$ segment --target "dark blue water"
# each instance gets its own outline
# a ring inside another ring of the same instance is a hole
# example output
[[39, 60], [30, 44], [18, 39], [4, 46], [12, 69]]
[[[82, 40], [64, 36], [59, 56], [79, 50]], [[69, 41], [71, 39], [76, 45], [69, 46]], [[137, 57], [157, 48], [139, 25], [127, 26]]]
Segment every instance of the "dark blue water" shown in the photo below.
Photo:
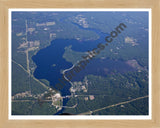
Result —
[[[37, 67], [34, 72], [34, 76], [38, 79], [45, 79], [49, 81], [52, 88], [55, 88], [55, 85], [60, 82], [59, 81], [58, 79], [63, 77], [62, 76], [61, 71], [68, 68], [72, 67], [72, 64], [69, 62], [65, 61], [65, 60], [63, 57], [64, 52], [64, 48], [67, 46], [72, 45], [72, 49], [76, 51], [85, 52], [92, 49], [97, 47], [97, 44], [101, 43], [105, 41], [105, 36], [109, 35], [105, 33], [101, 33], [99, 30], [95, 29], [88, 28], [84, 28], [77, 24], [73, 23], [73, 24], [78, 26], [79, 28], [96, 32], [100, 37], [98, 40], [84, 41], [80, 41], [73, 39], [57, 39], [52, 41], [50, 46], [47, 47], [41, 50], [35, 55], [32, 58], [35, 63], [37, 66]], [[70, 95], [69, 87], [70, 89], [70, 83], [65, 83], [65, 85], [60, 91], [62, 96], [69, 95]], [[64, 105], [66, 104], [68, 100], [66, 99], [64, 99], [63, 104]], [[64, 110], [62, 109], [61, 111], [56, 114], [59, 114]], [[51, 65], [55, 64], [56, 66], [54, 67]]]
[[[53, 87], [58, 83], [58, 79], [62, 77], [61, 71], [68, 68], [72, 67], [72, 64], [64, 59], [63, 56], [65, 50], [63, 49], [67, 46], [72, 45], [72, 49], [76, 51], [86, 52], [87, 51], [97, 47], [98, 41], [87, 41], [83, 42], [72, 39], [69, 40], [65, 39], [57, 39], [53, 41], [52, 41], [50, 46], [47, 47], [39, 51], [36, 55], [32, 57], [33, 61], [36, 63], [37, 67], [35, 70], [34, 75], [37, 79], [45, 79], [49, 81], [51, 86]], [[66, 95], [70, 94], [68, 87], [64, 86], [66, 87], [61, 90], [62, 95]], [[55, 64], [56, 66], [54, 67], [51, 65]]]
[[[62, 78], [61, 70], [67, 69], [73, 66], [72, 65], [72, 64], [64, 59], [63, 56], [65, 50], [63, 49], [67, 46], [72, 45], [72, 49], [75, 51], [85, 52], [89, 50], [89, 51], [97, 47], [98, 44], [104, 42], [105, 40], [105, 36], [109, 35], [105, 33], [101, 33], [99, 30], [95, 29], [88, 28], [84, 28], [79, 25], [75, 23], [72, 23], [76, 25], [81, 29], [83, 29], [93, 31], [97, 33], [100, 37], [98, 40], [83, 41], [79, 41], [74, 39], [57, 39], [52, 41], [50, 46], [47, 47], [39, 51], [36, 55], [32, 57], [33, 60], [37, 66], [37, 67], [34, 72], [34, 76], [38, 79], [45, 79], [49, 81], [51, 87], [55, 88], [55, 85], [60, 82], [59, 81], [58, 79]], [[71, 84], [67, 83], [66, 84], [61, 90], [60, 89], [62, 96], [69, 95], [70, 95], [69, 89]], [[55, 64], [56, 66], [54, 67], [51, 65]]]
[[[60, 82], [59, 81], [58, 79], [63, 77], [62, 76], [61, 71], [68, 68], [72, 67], [72, 64], [64, 59], [63, 56], [65, 50], [63, 49], [67, 46], [72, 45], [72, 50], [77, 51], [84, 52], [92, 50], [94, 48], [96, 48], [99, 43], [105, 43], [105, 38], [108, 34], [100, 32], [99, 30], [95, 29], [88, 28], [84, 28], [77, 24], [73, 23], [74, 24], [78, 26], [79, 28], [96, 32], [99, 36], [100, 38], [97, 40], [84, 41], [80, 41], [73, 39], [57, 39], [52, 41], [50, 46], [47, 47], [41, 50], [35, 55], [32, 58], [35, 63], [37, 66], [36, 70], [35, 68], [34, 76], [38, 79], [45, 79], [49, 81], [51, 87], [55, 88], [55, 85]], [[120, 72], [124, 72], [129, 70], [133, 70], [132, 68], [125, 64], [125, 62], [119, 61], [114, 61], [107, 59], [103, 60], [99, 59], [94, 59], [90, 61], [90, 63], [86, 66], [85, 70], [83, 70], [74, 77], [73, 80], [77, 80], [78, 81], [83, 79], [85, 75], [89, 74], [105, 76], [108, 74], [106, 73], [111, 73], [115, 69]], [[62, 96], [69, 95], [70, 95], [69, 87], [71, 86], [70, 83], [66, 83], [60, 91]], [[63, 104], [64, 105], [67, 103], [68, 99], [64, 99]], [[63, 108], [61, 111], [56, 114], [58, 114], [63, 113]], [[54, 67], [51, 65], [55, 64], [56, 66]]]

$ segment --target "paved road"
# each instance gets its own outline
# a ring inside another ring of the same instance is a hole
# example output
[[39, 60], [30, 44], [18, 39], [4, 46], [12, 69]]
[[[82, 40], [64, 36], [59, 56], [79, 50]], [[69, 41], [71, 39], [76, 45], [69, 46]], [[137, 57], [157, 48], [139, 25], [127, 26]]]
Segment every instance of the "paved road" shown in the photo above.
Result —
[[125, 104], [138, 100], [145, 98], [149, 97], [147, 96], [149, 95], [141, 97], [140, 97], [127, 101], [122, 102], [115, 104], [111, 105], [98, 109], [95, 110], [82, 113], [78, 114], [81, 115], [86, 115], [91, 114], [95, 112], [109, 108], [114, 107], [120, 105]]

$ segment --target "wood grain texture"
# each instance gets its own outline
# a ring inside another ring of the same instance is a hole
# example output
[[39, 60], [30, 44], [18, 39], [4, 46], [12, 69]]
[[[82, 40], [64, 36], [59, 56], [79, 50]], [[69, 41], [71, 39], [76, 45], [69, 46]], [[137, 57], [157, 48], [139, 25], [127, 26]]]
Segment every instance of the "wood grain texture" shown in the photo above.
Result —
[[[104, 128], [108, 128], [106, 127], [113, 128], [133, 128], [137, 127], [142, 128], [160, 128], [160, 49], [159, 51], [160, 45], [160, 1], [158, 0], [101, 0], [0, 0], [0, 128], [45, 128], [55, 128], [53, 127], [60, 128], [82, 128], [80, 127], [89, 128], [95, 128], [99, 127]], [[152, 120], [86, 120], [58, 120], [60, 121], [54, 120], [8, 120], [8, 9], [10, 8], [151, 8], [152, 10]]]

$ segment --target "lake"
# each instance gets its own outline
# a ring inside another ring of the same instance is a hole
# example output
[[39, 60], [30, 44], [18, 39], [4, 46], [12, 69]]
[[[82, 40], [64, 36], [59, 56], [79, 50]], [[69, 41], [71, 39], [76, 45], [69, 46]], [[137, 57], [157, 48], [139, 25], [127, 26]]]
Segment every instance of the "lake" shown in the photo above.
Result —
[[[88, 28], [84, 28], [76, 24], [80, 29], [85, 29], [96, 32], [100, 37], [98, 40], [80, 41], [73, 39], [56, 39], [51, 42], [51, 45], [37, 52], [37, 54], [32, 57], [33, 60], [37, 66], [35, 70], [33, 75], [38, 79], [45, 79], [49, 81], [50, 82], [50, 86], [54, 88], [57, 83], [59, 83], [58, 79], [62, 78], [62, 76], [61, 72], [66, 69], [72, 67], [72, 63], [66, 61], [63, 57], [65, 50], [64, 48], [67, 46], [72, 45], [72, 50], [76, 51], [81, 52], [91, 51], [94, 47], [95, 49], [99, 43], [105, 43], [105, 38], [108, 34], [100, 32], [99, 30]], [[94, 59], [90, 60], [90, 62], [86, 67], [86, 68], [79, 73], [77, 73], [73, 80], [78, 81], [83, 80], [84, 77], [89, 74], [104, 76], [107, 76], [107, 74], [113, 74], [115, 70], [116, 71], [122, 73], [129, 71], [133, 71], [134, 69], [121, 60], [111, 60], [107, 58], [105, 59]], [[71, 86], [68, 82], [60, 91], [62, 96], [70, 95], [70, 91], [69, 90]], [[67, 100], [64, 100], [63, 105], [67, 104]], [[61, 113], [63, 109], [59, 112]]]

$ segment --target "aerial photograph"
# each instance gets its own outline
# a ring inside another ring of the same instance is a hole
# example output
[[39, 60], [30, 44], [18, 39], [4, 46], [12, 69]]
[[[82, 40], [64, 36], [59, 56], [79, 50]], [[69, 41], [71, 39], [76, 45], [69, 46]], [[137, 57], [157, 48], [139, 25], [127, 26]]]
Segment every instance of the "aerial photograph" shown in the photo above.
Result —
[[149, 115], [149, 67], [149, 11], [143, 11], [89, 11], [85, 10], [61, 11], [54, 10], [48, 11], [41, 11], [32, 10], [28, 11], [11, 11], [11, 40], [10, 44], [11, 48], [11, 83], [10, 87], [11, 91], [10, 97], [11, 107], [11, 116], [23, 115], [21, 116], [35, 115], [39, 116], [44, 115], [48, 116], [79, 115], [84, 115], [97, 116], [102, 115], [106, 116], [133, 115]]

